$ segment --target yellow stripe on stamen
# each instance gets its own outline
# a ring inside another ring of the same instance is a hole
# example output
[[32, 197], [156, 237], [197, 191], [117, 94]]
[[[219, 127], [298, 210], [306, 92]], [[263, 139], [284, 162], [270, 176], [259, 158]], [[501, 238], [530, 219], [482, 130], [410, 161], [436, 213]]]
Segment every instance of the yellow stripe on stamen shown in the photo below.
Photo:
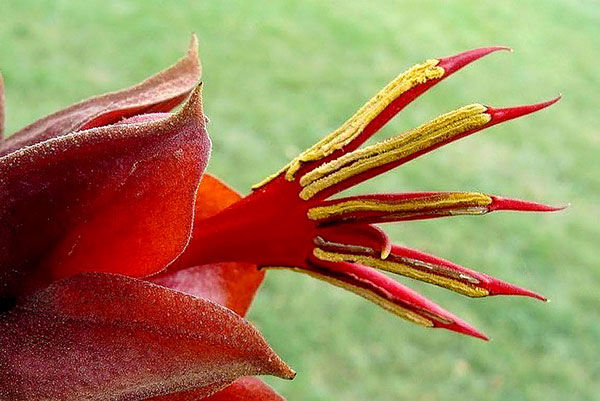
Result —
[[[333, 285], [352, 292], [376, 304], [386, 310], [406, 320], [421, 326], [430, 327], [434, 326], [432, 320], [426, 318], [412, 311], [394, 303], [388, 299], [373, 292], [368, 290], [328, 276], [319, 273], [315, 271], [303, 269], [298, 267], [276, 266], [268, 266], [264, 269], [287, 269], [306, 274], [312, 277], [329, 283]], [[434, 319], [447, 323], [447, 319], [440, 317], [428, 312]]]
[[398, 97], [409, 90], [432, 79], [441, 78], [445, 72], [443, 68], [438, 66], [439, 60], [431, 59], [416, 65], [399, 75], [372, 98], [341, 126], [330, 134], [295, 158], [280, 171], [252, 187], [256, 189], [266, 184], [286, 170], [286, 177], [287, 181], [293, 181], [295, 173], [300, 169], [302, 163], [319, 160], [342, 148], [354, 140], [365, 128], [375, 118]]
[[307, 173], [300, 180], [300, 184], [304, 187], [299, 196], [306, 201], [319, 192], [351, 177], [377, 167], [412, 155], [422, 150], [429, 148], [467, 131], [482, 127], [491, 120], [491, 116], [486, 113], [487, 108], [480, 104], [472, 104], [445, 114], [421, 126], [390, 139], [346, 154], [319, 167]]
[[487, 212], [487, 206], [491, 204], [492, 200], [488, 195], [474, 192], [452, 192], [423, 197], [398, 200], [393, 200], [359, 199], [344, 201], [325, 206], [310, 208], [307, 214], [311, 220], [322, 220], [345, 215], [350, 213], [367, 212], [385, 212], [398, 217], [417, 215], [421, 213], [433, 212], [437, 212], [455, 215], [462, 214], [483, 214]]
[[[470, 283], [466, 283], [447, 276], [451, 274], [470, 282], [475, 283], [480, 283], [477, 279], [462, 273], [451, 271], [446, 267], [414, 260], [409, 258], [396, 257], [392, 260], [388, 259], [384, 260], [370, 256], [338, 253], [325, 251], [316, 247], [313, 252], [314, 256], [322, 260], [332, 262], [345, 262], [356, 263], [412, 278], [421, 281], [440, 286], [470, 297], [484, 297], [489, 295], [489, 291]], [[430, 270], [425, 272], [423, 268]]]

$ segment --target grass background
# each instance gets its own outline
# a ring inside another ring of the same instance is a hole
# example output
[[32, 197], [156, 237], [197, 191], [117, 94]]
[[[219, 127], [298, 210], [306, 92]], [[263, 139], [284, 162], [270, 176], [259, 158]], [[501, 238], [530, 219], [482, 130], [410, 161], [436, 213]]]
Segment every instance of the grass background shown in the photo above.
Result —
[[524, 119], [506, 124], [423, 157], [363, 186], [360, 191], [451, 190], [477, 190], [560, 204], [571, 202], [571, 208], [556, 215], [499, 214], [392, 225], [388, 231], [397, 242], [405, 243], [541, 292], [553, 300], [549, 305], [522, 298], [492, 298], [476, 301], [423, 285], [411, 285], [491, 335], [493, 341], [486, 343], [444, 331], [415, 328], [353, 295], [294, 273], [270, 272], [250, 315], [277, 351], [300, 373], [294, 381], [266, 380], [290, 400], [600, 400], [600, 269], [598, 265], [600, 172], [600, 3], [596, 0], [456, 1], [452, 2], [383, 0], [375, 2], [269, 1], [65, 1], [3, 0], [0, 4], [0, 66], [6, 82], [9, 133], [36, 118], [88, 96], [130, 85], [172, 63], [184, 52], [190, 31], [198, 33], [204, 70], [205, 101], [214, 148], [209, 170], [243, 191], [334, 128], [396, 74], [425, 58], [448, 55], [473, 47], [495, 44], [512, 45], [516, 53], [494, 54], [443, 83], [409, 107], [383, 130], [379, 138], [389, 136], [451, 109], [475, 101], [501, 106], [544, 100], [562, 92], [566, 97], [555, 107]]

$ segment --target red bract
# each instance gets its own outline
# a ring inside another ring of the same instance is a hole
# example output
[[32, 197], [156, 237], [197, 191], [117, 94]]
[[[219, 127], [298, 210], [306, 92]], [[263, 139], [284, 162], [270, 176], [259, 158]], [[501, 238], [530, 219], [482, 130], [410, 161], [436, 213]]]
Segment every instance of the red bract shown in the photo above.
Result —
[[[388, 140], [361, 149], [361, 145], [410, 102], [441, 80], [481, 57], [506, 47], [480, 48], [447, 58], [428, 60], [399, 75], [342, 126], [242, 197], [217, 179], [203, 173], [211, 150], [201, 98], [195, 37], [187, 55], [174, 66], [129, 89], [89, 99], [39, 120], [0, 143], [0, 399], [94, 399], [174, 401], [192, 400], [281, 400], [280, 396], [256, 379], [241, 376], [271, 374], [290, 379], [294, 374], [267, 345], [259, 334], [243, 318], [264, 275], [264, 268], [284, 268], [304, 273], [355, 293], [412, 322], [429, 327], [439, 327], [486, 339], [484, 335], [457, 317], [381, 272], [385, 271], [444, 287], [468, 296], [521, 295], [546, 299], [535, 293], [431, 255], [392, 243], [377, 224], [458, 215], [479, 215], [499, 210], [552, 212], [558, 208], [476, 192], [433, 192], [363, 195], [331, 199], [333, 195], [449, 143], [494, 125], [544, 108], [557, 101], [503, 109], [476, 104], [465, 106]], [[4, 123], [4, 95], [0, 76], [0, 133]], [[170, 110], [185, 100], [181, 110], [170, 114]]]
[[132, 87], [118, 91], [91, 98], [49, 115], [33, 123], [14, 133], [0, 149], [0, 156], [21, 148], [73, 132], [116, 123], [126, 117], [155, 112], [169, 111], [182, 102], [196, 85], [201, 72], [197, 51], [197, 38], [193, 35], [188, 54], [173, 66]]
[[[181, 253], [189, 238], [196, 190], [210, 153], [210, 144], [201, 107], [201, 87], [196, 84], [200, 72], [194, 42], [187, 56], [173, 67], [131, 89], [91, 99], [42, 119], [10, 137], [0, 147], [8, 152], [26, 139], [29, 145], [0, 157], [0, 220], [0, 272], [4, 282], [0, 290], [0, 302], [4, 302], [48, 284], [54, 280], [84, 271], [120, 272], [140, 277], [159, 271]], [[76, 132], [55, 130], [57, 126], [70, 128], [88, 124], [91, 120], [82, 115], [82, 110], [92, 112], [95, 119], [127, 114], [129, 110], [114, 107], [146, 104], [144, 109], [176, 105], [171, 101], [193, 91], [181, 111], [161, 120], [135, 124], [104, 126]], [[165, 96], [164, 88], [171, 88]]]
[[195, 387], [194, 394], [205, 396], [241, 376], [260, 374], [269, 374], [290, 378], [295, 375], [271, 350], [257, 331], [236, 314], [214, 303], [133, 278], [102, 273], [80, 274], [54, 284], [14, 307], [0, 319], [0, 393], [3, 399], [19, 400], [46, 399], [76, 400], [87, 399], [136, 400]]

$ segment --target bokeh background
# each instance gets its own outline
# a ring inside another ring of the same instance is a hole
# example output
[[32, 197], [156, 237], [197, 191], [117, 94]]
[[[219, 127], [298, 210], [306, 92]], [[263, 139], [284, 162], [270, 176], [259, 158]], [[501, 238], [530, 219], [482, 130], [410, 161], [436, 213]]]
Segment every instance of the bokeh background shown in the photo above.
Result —
[[333, 2], [307, 1], [77, 1], [1, 0], [0, 5], [0, 66], [6, 82], [9, 133], [39, 117], [90, 95], [130, 85], [167, 66], [184, 53], [191, 31], [198, 33], [204, 70], [205, 102], [214, 148], [209, 170], [242, 192], [337, 126], [398, 73], [425, 58], [444, 56], [474, 47], [499, 44], [512, 46], [516, 52], [494, 54], [445, 81], [402, 112], [376, 138], [385, 138], [449, 110], [474, 101], [500, 106], [545, 100], [561, 92], [566, 96], [558, 105], [530, 117], [499, 126], [421, 158], [362, 186], [361, 191], [476, 190], [571, 206], [565, 211], [547, 216], [509, 213], [398, 224], [387, 228], [393, 239], [541, 292], [553, 301], [548, 304], [521, 298], [490, 298], [476, 301], [429, 286], [410, 284], [443, 306], [476, 325], [493, 338], [488, 343], [442, 331], [414, 327], [355, 296], [309, 278], [288, 272], [270, 272], [249, 316], [276, 350], [300, 373], [293, 382], [265, 379], [290, 400], [600, 400], [600, 248], [600, 111], [600, 2], [596, 0], [414, 1]]

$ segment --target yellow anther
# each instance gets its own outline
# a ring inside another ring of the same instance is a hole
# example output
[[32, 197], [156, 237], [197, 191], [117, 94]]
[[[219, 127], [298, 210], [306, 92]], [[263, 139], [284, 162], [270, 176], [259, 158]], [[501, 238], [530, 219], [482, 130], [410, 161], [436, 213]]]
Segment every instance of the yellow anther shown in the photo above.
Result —
[[487, 108], [480, 104], [472, 104], [445, 114], [421, 126], [390, 139], [346, 154], [319, 167], [305, 174], [300, 180], [300, 184], [304, 187], [300, 194], [301, 198], [305, 200], [309, 199], [319, 192], [351, 177], [374, 168], [412, 155], [422, 150], [429, 148], [470, 130], [482, 127], [491, 120], [491, 116], [486, 113]]
[[286, 180], [292, 181], [295, 174], [305, 162], [319, 160], [352, 142], [365, 128], [375, 118], [396, 99], [404, 93], [418, 85], [433, 79], [441, 78], [445, 72], [443, 68], [438, 66], [439, 60], [435, 59], [430, 59], [421, 64], [417, 64], [399, 75], [372, 98], [341, 126], [330, 134], [295, 158], [279, 172], [267, 178], [253, 187], [253, 190], [264, 185], [286, 170]]
[[487, 206], [491, 204], [492, 200], [488, 195], [474, 192], [449, 192], [424, 197], [396, 200], [357, 199], [353, 200], [343, 201], [325, 206], [321, 206], [309, 209], [308, 213], [308, 217], [313, 220], [322, 220], [345, 215], [350, 213], [365, 212], [384, 212], [398, 216], [404, 215], [409, 216], [425, 212], [437, 212], [455, 215], [462, 214], [482, 214], [487, 212]]
[[268, 176], [258, 183], [254, 184], [250, 189], [255, 190], [265, 185], [273, 180], [277, 177], [287, 169], [287, 166], [284, 166], [284, 167], [275, 173], [272, 174]]
[[[408, 309], [401, 306], [378, 294], [361, 287], [350, 284], [342, 280], [333, 278], [315, 271], [304, 269], [297, 267], [275, 266], [269, 266], [263, 268], [274, 269], [288, 269], [309, 275], [314, 278], [324, 281], [341, 288], [352, 292], [376, 304], [386, 310], [404, 319], [416, 324], [427, 327], [433, 327], [434, 325], [432, 321]], [[434, 319], [446, 322], [448, 320], [440, 316], [427, 312]]]
[[314, 256], [322, 260], [332, 262], [345, 262], [356, 263], [401, 275], [421, 281], [440, 286], [470, 297], [484, 297], [489, 295], [489, 291], [474, 284], [463, 282], [447, 275], [454, 275], [465, 280], [480, 283], [477, 279], [464, 274], [451, 271], [446, 267], [438, 265], [422, 262], [407, 258], [396, 257], [392, 260], [389, 259], [385, 260], [370, 256], [329, 252], [315, 247], [313, 252]]

